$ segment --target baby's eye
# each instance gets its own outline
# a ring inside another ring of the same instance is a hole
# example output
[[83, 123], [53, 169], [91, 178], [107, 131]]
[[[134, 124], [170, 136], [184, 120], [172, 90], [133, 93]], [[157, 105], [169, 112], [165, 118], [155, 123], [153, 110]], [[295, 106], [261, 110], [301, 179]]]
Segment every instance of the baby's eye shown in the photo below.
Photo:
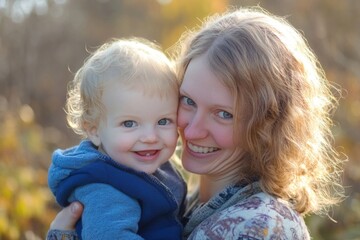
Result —
[[166, 118], [162, 118], [164, 119], [160, 119], [158, 122], [159, 125], [167, 125], [171, 123], [171, 120]]
[[138, 126], [137, 125], [137, 123], [135, 121], [131, 120], [126, 120], [128, 121], [124, 121], [121, 125], [127, 128], [130, 128]]
[[218, 114], [219, 117], [223, 119], [232, 119], [233, 117], [234, 116], [230, 113], [225, 111], [219, 111]]
[[181, 98], [181, 102], [187, 105], [191, 105], [189, 106], [195, 105], [195, 103], [192, 99], [185, 96], [182, 96]]

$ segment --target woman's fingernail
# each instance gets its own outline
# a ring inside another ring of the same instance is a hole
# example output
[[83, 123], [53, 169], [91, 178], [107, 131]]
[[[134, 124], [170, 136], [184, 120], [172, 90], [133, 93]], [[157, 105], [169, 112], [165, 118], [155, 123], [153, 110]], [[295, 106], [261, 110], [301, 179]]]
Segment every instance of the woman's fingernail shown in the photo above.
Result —
[[72, 213], [76, 213], [78, 210], [78, 205], [76, 204], [72, 204], [71, 207], [71, 211]]

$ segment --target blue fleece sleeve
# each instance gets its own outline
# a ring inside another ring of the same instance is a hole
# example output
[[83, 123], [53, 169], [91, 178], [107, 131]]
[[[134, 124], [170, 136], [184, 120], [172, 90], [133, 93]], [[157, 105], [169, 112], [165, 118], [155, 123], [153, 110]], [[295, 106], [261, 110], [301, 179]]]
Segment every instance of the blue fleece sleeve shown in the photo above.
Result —
[[84, 240], [91, 239], [116, 239], [137, 240], [144, 239], [137, 234], [138, 228], [138, 224], [141, 214], [141, 208], [137, 201], [128, 196], [109, 185], [97, 183], [83, 186], [76, 189], [72, 197], [84, 204], [84, 211], [82, 215], [82, 226], [83, 224], [82, 237]]

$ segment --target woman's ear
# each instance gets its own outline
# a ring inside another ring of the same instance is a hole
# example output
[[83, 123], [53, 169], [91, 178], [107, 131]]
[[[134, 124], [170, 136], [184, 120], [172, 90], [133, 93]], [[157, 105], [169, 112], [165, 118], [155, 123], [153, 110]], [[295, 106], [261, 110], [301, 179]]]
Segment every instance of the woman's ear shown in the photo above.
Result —
[[84, 126], [86, 130], [87, 135], [89, 140], [91, 140], [94, 145], [99, 146], [100, 146], [101, 142], [101, 140], [98, 131], [98, 126], [89, 123], [85, 123]]

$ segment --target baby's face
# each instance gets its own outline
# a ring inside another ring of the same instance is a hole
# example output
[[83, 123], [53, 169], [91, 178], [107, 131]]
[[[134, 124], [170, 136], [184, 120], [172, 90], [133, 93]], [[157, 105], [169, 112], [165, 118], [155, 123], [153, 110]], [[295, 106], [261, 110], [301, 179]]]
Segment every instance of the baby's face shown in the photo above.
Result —
[[178, 137], [177, 126], [177, 116], [178, 98], [177, 94], [165, 97], [160, 97], [153, 94], [144, 94], [142, 90], [138, 90], [133, 88], [124, 88], [124, 86], [115, 83], [105, 87], [103, 94], [102, 101], [106, 110], [106, 116], [102, 118], [96, 132], [98, 140], [107, 154], [115, 161], [131, 168], [151, 174], [161, 165], [169, 160], [175, 149]]

